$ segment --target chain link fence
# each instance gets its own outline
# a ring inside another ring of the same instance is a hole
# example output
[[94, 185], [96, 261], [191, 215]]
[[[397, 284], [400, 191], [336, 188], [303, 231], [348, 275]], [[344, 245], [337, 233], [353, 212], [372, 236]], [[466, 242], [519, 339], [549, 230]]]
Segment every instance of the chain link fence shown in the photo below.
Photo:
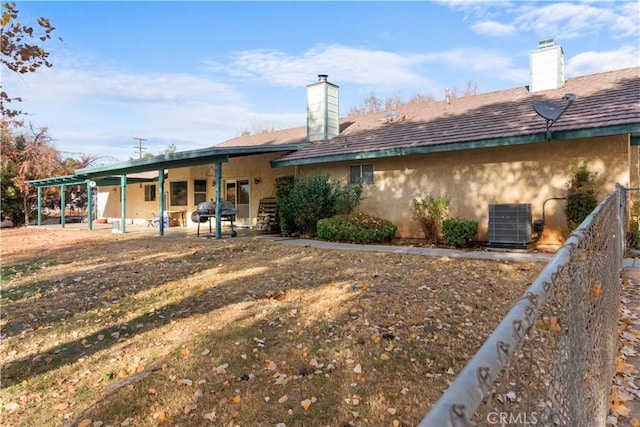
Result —
[[632, 251], [640, 251], [640, 188], [626, 188], [626, 202], [629, 208], [624, 211], [628, 214], [628, 228], [626, 234], [626, 240], [627, 250]]
[[555, 256], [493, 332], [440, 399], [421, 422], [419, 427], [516, 426], [604, 426], [609, 408], [609, 396], [615, 365], [621, 270], [625, 243], [627, 199], [625, 188], [618, 186], [571, 235]]

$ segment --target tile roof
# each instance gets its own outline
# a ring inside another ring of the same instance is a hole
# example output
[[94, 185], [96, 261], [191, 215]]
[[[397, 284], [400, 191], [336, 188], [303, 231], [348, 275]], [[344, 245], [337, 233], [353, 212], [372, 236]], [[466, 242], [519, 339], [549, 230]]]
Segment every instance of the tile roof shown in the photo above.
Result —
[[[439, 148], [453, 143], [458, 148], [473, 147], [484, 141], [505, 140], [505, 144], [511, 141], [530, 142], [546, 140], [546, 122], [532, 108], [533, 101], [547, 100], [561, 107], [566, 104], [561, 98], [568, 93], [575, 93], [576, 100], [552, 127], [553, 136], [566, 132], [624, 126], [626, 132], [640, 132], [640, 67], [625, 69], [567, 79], [563, 88], [531, 93], [523, 87], [453, 99], [448, 104], [444, 101], [425, 103], [405, 106], [398, 110], [399, 116], [390, 121], [381, 120], [384, 113], [347, 116], [341, 119], [341, 134], [329, 140], [306, 145], [299, 150], [287, 154], [277, 161], [328, 160], [335, 159], [341, 156], [385, 151]], [[244, 146], [268, 144], [293, 144], [306, 142], [306, 126], [237, 138], [224, 142], [220, 146]]]

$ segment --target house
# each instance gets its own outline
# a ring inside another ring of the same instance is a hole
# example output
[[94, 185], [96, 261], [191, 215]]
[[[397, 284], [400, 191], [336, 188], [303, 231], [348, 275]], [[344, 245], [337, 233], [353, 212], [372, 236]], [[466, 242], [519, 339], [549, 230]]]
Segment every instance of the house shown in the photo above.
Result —
[[[358, 210], [389, 220], [398, 226], [398, 237], [423, 237], [418, 225], [411, 217], [411, 201], [429, 194], [446, 194], [451, 202], [450, 215], [479, 221], [479, 240], [490, 241], [489, 207], [504, 204], [528, 205], [532, 219], [546, 219], [540, 244], [560, 245], [568, 233], [564, 216], [565, 200], [572, 163], [585, 160], [590, 170], [597, 172], [598, 196], [602, 197], [612, 191], [617, 183], [630, 187], [640, 186], [640, 67], [631, 68], [565, 79], [562, 47], [547, 39], [531, 52], [529, 85], [511, 89], [440, 101], [404, 106], [399, 111], [338, 117], [339, 88], [324, 75], [307, 87], [307, 126], [233, 138], [206, 150], [199, 150], [76, 171], [75, 177], [85, 179], [148, 171], [163, 171], [154, 182], [142, 182], [133, 185], [99, 186], [99, 216], [145, 222], [152, 211], [157, 212], [160, 197], [164, 210], [187, 213], [186, 222], [192, 225], [188, 214], [202, 201], [214, 198], [216, 193], [237, 205], [239, 224], [255, 226], [260, 199], [275, 196], [274, 183], [278, 176], [303, 176], [319, 171], [343, 182], [363, 182], [365, 199]], [[123, 201], [120, 188], [126, 188], [126, 210]], [[40, 180], [33, 185], [45, 185], [50, 181]]]

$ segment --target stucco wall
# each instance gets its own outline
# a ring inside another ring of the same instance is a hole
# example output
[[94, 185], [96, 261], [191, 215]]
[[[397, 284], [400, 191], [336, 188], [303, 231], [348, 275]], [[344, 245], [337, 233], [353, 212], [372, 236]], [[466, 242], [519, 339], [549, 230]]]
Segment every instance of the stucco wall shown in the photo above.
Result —
[[[312, 173], [317, 170], [329, 174], [336, 179], [347, 182], [349, 165], [373, 163], [375, 184], [365, 185], [364, 200], [358, 209], [389, 220], [398, 225], [398, 237], [419, 238], [423, 237], [417, 224], [411, 217], [411, 200], [430, 194], [446, 194], [451, 202], [450, 215], [480, 221], [479, 240], [488, 240], [488, 205], [494, 203], [531, 203], [533, 219], [541, 219], [544, 200], [556, 197], [566, 197], [571, 166], [574, 161], [587, 160], [589, 169], [598, 173], [597, 185], [599, 199], [612, 191], [617, 183], [627, 186], [638, 186], [639, 155], [637, 147], [629, 147], [628, 136], [618, 136], [532, 144], [369, 160], [358, 162], [338, 162], [329, 164], [279, 168], [270, 168], [270, 161], [279, 154], [268, 154], [235, 158], [223, 164], [223, 180], [248, 179], [251, 193], [250, 213], [254, 225], [260, 198], [275, 196], [274, 183], [278, 176]], [[207, 179], [207, 200], [215, 197], [214, 172], [212, 165], [169, 170], [164, 192], [169, 192], [170, 182], [187, 180], [188, 186], [188, 206], [168, 206], [168, 210], [184, 210], [190, 223], [189, 214], [196, 208], [193, 193], [193, 179]], [[545, 206], [546, 227], [540, 245], [560, 245], [568, 233], [564, 216], [565, 200], [549, 200]], [[127, 189], [127, 221], [143, 222], [158, 210], [158, 202], [144, 202], [144, 185], [128, 184]], [[100, 191], [100, 217], [120, 218], [120, 187], [102, 187]]]
[[[398, 226], [397, 236], [419, 238], [423, 237], [417, 223], [411, 219], [411, 200], [430, 194], [446, 194], [451, 202], [450, 216], [462, 217], [479, 221], [480, 228], [478, 239], [488, 241], [488, 205], [494, 203], [531, 203], [533, 220], [542, 218], [542, 209], [544, 201], [553, 197], [566, 197], [572, 162], [576, 160], [586, 160], [590, 170], [598, 172], [599, 199], [613, 190], [616, 182], [629, 185], [629, 164], [628, 137], [615, 137], [560, 141], [505, 147], [475, 149], [462, 152], [449, 152], [362, 161], [361, 164], [374, 163], [375, 183], [365, 186], [365, 198], [359, 210], [390, 220]], [[541, 244], [556, 245], [562, 243], [567, 232], [564, 215], [565, 201], [550, 200], [545, 206], [546, 225]], [[298, 172], [305, 175], [319, 170], [346, 182], [349, 166], [359, 162], [340, 162], [327, 166], [310, 165], [299, 168]]]
[[[260, 198], [275, 197], [274, 187], [275, 177], [294, 174], [294, 168], [271, 168], [270, 161], [280, 156], [276, 153], [233, 158], [227, 163], [222, 163], [223, 181], [229, 180], [248, 179], [250, 187], [250, 208], [252, 224], [255, 225]], [[168, 170], [165, 180], [164, 190], [167, 195], [167, 210], [184, 211], [188, 225], [193, 225], [190, 219], [190, 214], [196, 209], [193, 180], [207, 180], [207, 200], [213, 199], [215, 195], [214, 178], [216, 174], [212, 165], [206, 165], [188, 168], [181, 168]], [[159, 209], [159, 189], [157, 181], [157, 200], [153, 202], [144, 202], [144, 184], [129, 183], [126, 188], [126, 213], [127, 223], [145, 223], [147, 219], [152, 218], [153, 212], [158, 213]], [[98, 217], [112, 219], [121, 217], [120, 186], [99, 188]], [[171, 205], [169, 193], [173, 181], [187, 181], [187, 206], [177, 206]]]

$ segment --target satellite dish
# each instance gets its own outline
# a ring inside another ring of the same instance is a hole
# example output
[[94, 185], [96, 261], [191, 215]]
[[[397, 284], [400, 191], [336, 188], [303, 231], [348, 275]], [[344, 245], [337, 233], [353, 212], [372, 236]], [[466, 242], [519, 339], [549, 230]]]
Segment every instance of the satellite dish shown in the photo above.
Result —
[[552, 137], [550, 128], [570, 106], [575, 101], [576, 97], [574, 93], [566, 93], [562, 99], [567, 101], [567, 104], [562, 108], [549, 101], [535, 101], [533, 104], [533, 108], [537, 114], [544, 118], [546, 121], [546, 130], [547, 140], [550, 141]]
[[563, 111], [560, 107], [548, 101], [536, 101], [533, 103], [533, 107], [537, 114], [544, 118], [548, 120], [554, 121], [558, 119]]

